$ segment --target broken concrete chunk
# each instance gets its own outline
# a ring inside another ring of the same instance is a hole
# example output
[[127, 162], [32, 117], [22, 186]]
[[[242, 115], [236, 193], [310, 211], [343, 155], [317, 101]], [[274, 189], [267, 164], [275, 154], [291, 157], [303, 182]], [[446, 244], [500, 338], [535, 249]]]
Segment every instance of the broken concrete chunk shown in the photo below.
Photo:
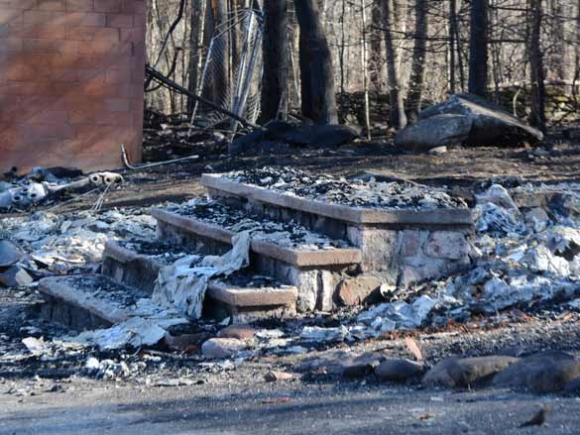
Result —
[[324, 342], [331, 341], [342, 341], [347, 337], [349, 333], [348, 329], [344, 326], [333, 328], [311, 327], [305, 326], [300, 335], [301, 338], [308, 341]]
[[446, 114], [441, 114], [418, 122], [398, 132], [395, 138], [395, 146], [402, 149], [416, 152], [419, 151], [426, 151], [451, 145], [460, 145], [467, 140], [472, 128], [472, 120], [468, 117], [460, 115]]
[[422, 375], [425, 370], [424, 364], [406, 359], [387, 359], [375, 368], [375, 374], [382, 380], [396, 382], [402, 382]]
[[518, 358], [506, 356], [486, 356], [488, 357], [460, 358], [451, 358], [442, 361], [431, 369], [424, 377], [423, 383], [433, 385], [435, 384], [450, 387], [467, 387], [471, 385], [490, 381], [493, 376], [520, 360]]
[[203, 343], [202, 348], [202, 353], [206, 358], [217, 359], [229, 358], [235, 355], [239, 352], [247, 348], [247, 345], [244, 341], [232, 338], [212, 338]]

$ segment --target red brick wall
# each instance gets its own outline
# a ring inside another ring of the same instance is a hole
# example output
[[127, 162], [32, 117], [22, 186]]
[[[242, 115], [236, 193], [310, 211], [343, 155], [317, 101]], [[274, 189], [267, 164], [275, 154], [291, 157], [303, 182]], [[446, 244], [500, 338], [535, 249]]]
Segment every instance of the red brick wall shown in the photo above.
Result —
[[145, 51], [145, 0], [0, 0], [0, 173], [16, 166], [21, 173], [36, 165], [77, 167], [88, 170], [122, 167], [120, 145], [124, 142], [132, 161], [138, 161], [141, 156]]

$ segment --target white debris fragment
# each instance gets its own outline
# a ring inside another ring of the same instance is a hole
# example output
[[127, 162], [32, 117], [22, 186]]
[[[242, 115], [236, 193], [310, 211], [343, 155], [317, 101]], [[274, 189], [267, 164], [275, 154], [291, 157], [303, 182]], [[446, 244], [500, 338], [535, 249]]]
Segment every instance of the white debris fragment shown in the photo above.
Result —
[[300, 335], [300, 338], [310, 341], [322, 342], [333, 341], [343, 341], [349, 334], [349, 330], [343, 325], [334, 328], [312, 327], [304, 327]]
[[166, 335], [166, 330], [161, 327], [155, 322], [151, 320], [138, 317], [134, 317], [126, 321], [118, 324], [110, 328], [82, 332], [78, 335], [73, 337], [63, 337], [62, 341], [76, 343], [83, 346], [97, 346], [101, 349], [111, 350], [112, 349], [120, 349], [129, 346], [137, 348], [143, 346], [151, 346], [156, 344]]
[[482, 205], [491, 203], [503, 209], [508, 210], [514, 213], [519, 214], [519, 210], [516, 204], [510, 195], [507, 189], [500, 185], [494, 183], [487, 191], [480, 195], [476, 195], [477, 203]]
[[564, 258], [553, 255], [551, 251], [544, 245], [539, 245], [527, 251], [522, 260], [529, 268], [532, 272], [548, 272], [560, 277], [568, 277], [570, 274], [570, 267], [569, 262], [564, 259]]
[[43, 338], [28, 337], [21, 340], [24, 345], [25, 345], [29, 352], [36, 356], [42, 355], [50, 351], [50, 346], [45, 343]]
[[417, 298], [412, 304], [401, 301], [390, 303], [382, 304], [370, 310], [359, 315], [358, 320], [369, 325], [374, 329], [381, 332], [391, 331], [395, 329], [412, 329], [420, 327], [427, 319], [433, 309], [437, 305], [437, 301], [426, 295]]
[[175, 307], [193, 319], [197, 319], [201, 317], [205, 293], [210, 278], [218, 276], [227, 276], [238, 270], [247, 267], [249, 263], [250, 232], [242, 232], [235, 235], [232, 240], [233, 248], [222, 256], [207, 256], [202, 258], [198, 256], [187, 256], [170, 265], [165, 267], [160, 270], [152, 297], [153, 301], [157, 303]]

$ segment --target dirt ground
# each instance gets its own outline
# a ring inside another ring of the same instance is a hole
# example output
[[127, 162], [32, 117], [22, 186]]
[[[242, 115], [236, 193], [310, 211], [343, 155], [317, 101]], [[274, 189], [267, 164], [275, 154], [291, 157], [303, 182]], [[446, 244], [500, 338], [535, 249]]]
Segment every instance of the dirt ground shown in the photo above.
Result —
[[[244, 434], [263, 435], [275, 433], [305, 435], [342, 434], [450, 434], [577, 434], [580, 426], [580, 402], [575, 398], [542, 398], [499, 390], [459, 392], [414, 389], [363, 384], [359, 382], [315, 384], [303, 384], [296, 382], [276, 386], [260, 383], [240, 386], [224, 378], [222, 385], [155, 388], [87, 382], [73, 382], [62, 385], [60, 392], [47, 392], [26, 398], [3, 397], [0, 425], [0, 434], [141, 434]], [[528, 419], [547, 401], [553, 406], [544, 427], [519, 428], [520, 424]], [[50, 391], [50, 383], [44, 387]]]
[[[98, 433], [149, 434], [157, 433], [192, 434], [410, 434], [580, 434], [580, 399], [576, 397], [542, 396], [497, 389], [454, 391], [414, 386], [404, 387], [381, 383], [372, 378], [347, 382], [331, 379], [299, 380], [267, 384], [262, 378], [271, 368], [291, 370], [295, 360], [249, 361], [234, 370], [211, 371], [199, 369], [183, 370], [183, 365], [172, 366], [163, 361], [154, 370], [154, 382], [148, 384], [145, 378], [123, 381], [96, 381], [85, 377], [52, 375], [40, 376], [34, 370], [18, 372], [14, 367], [0, 367], [0, 434], [87, 434]], [[108, 193], [105, 208], [146, 206], [186, 200], [205, 193], [197, 181], [201, 173], [271, 165], [290, 166], [348, 176], [367, 171], [433, 185], [482, 190], [495, 180], [506, 184], [580, 182], [580, 143], [556, 135], [544, 149], [458, 148], [440, 156], [402, 154], [387, 143], [356, 144], [333, 150], [298, 149], [290, 155], [231, 159], [223, 155], [215, 156], [212, 150], [196, 150], [201, 158], [194, 163], [125, 172], [127, 183], [124, 189]], [[542, 323], [518, 322], [483, 332], [461, 330], [435, 335], [420, 334], [417, 338], [431, 357], [450, 355], [479, 355], [516, 345], [524, 345], [527, 350], [559, 349], [577, 353], [580, 349], [580, 320], [575, 316], [564, 319], [547, 319]], [[5, 347], [27, 333], [26, 327], [43, 327], [36, 317], [36, 300], [4, 292], [0, 295], [0, 341]], [[546, 425], [540, 428], [517, 428], [520, 424], [530, 418], [546, 402], [552, 406]], [[97, 198], [95, 194], [57, 206], [54, 211], [89, 209]], [[387, 349], [401, 355], [401, 342], [382, 341], [360, 346]]]
[[[468, 190], [483, 190], [493, 182], [501, 181], [503, 185], [512, 186], [527, 183], [545, 183], [576, 182], [580, 180], [580, 140], [565, 139], [562, 131], [557, 131], [543, 148], [450, 148], [447, 153], [439, 156], [403, 153], [387, 141], [357, 143], [333, 149], [294, 148], [290, 154], [232, 158], [224, 154], [216, 154], [216, 147], [210, 144], [192, 148], [190, 152], [201, 156], [198, 160], [143, 170], [131, 170], [123, 172], [128, 182], [122, 190], [108, 193], [104, 208], [142, 206], [186, 200], [205, 193], [198, 183], [198, 177], [205, 172], [222, 172], [245, 168], [258, 168], [266, 166], [289, 166], [314, 171], [346, 176], [354, 176], [367, 171], [399, 179], [405, 179], [435, 186], [459, 187]], [[59, 211], [76, 210], [90, 207], [98, 195], [89, 195], [81, 199], [58, 207]], [[164, 154], [164, 148], [150, 148], [146, 155], [153, 160]]]

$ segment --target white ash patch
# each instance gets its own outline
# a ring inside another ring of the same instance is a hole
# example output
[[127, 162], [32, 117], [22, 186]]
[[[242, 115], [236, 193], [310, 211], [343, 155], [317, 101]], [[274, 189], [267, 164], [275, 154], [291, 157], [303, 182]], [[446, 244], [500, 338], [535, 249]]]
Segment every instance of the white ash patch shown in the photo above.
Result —
[[463, 199], [450, 196], [442, 190], [427, 187], [396, 182], [383, 182], [355, 180], [348, 180], [343, 177], [335, 177], [328, 175], [316, 175], [306, 172], [290, 168], [278, 169], [268, 167], [260, 169], [253, 169], [231, 172], [222, 175], [226, 178], [241, 183], [254, 185], [287, 194], [306, 198], [322, 202], [360, 208], [391, 210], [407, 210], [467, 208], [467, 205]]
[[252, 240], [270, 242], [282, 247], [304, 251], [328, 250], [352, 247], [347, 242], [330, 238], [324, 235], [315, 233], [294, 222], [279, 222], [214, 201], [203, 199], [193, 199], [185, 204], [178, 206], [169, 207], [167, 210], [181, 215], [199, 220], [205, 223], [216, 225], [236, 233], [247, 231], [251, 232]]
[[84, 273], [93, 272], [98, 269], [106, 242], [123, 238], [153, 239], [155, 235], [155, 220], [147, 214], [147, 210], [113, 210], [102, 213], [86, 212], [59, 214], [40, 212], [25, 216], [0, 219], [0, 239], [10, 240], [28, 254], [21, 262], [25, 269], [36, 271], [44, 275], [49, 274]]

